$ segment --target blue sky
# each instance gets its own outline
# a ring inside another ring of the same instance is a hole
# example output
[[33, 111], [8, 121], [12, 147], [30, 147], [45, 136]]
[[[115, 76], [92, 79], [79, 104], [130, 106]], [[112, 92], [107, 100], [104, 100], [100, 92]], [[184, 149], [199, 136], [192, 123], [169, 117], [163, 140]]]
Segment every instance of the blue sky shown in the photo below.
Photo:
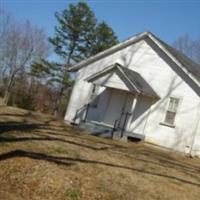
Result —
[[[193, 1], [193, 0], [183, 1], [170, 0], [166, 1], [158, 0], [141, 1], [137, 0], [93, 0], [89, 1], [86, 1], [94, 12], [98, 20], [104, 20], [111, 26], [120, 40], [123, 40], [139, 32], [149, 30], [167, 42], [171, 43], [175, 39], [181, 35], [188, 33], [193, 39], [200, 35], [200, 0]], [[19, 20], [29, 20], [34, 24], [44, 28], [49, 37], [53, 35], [56, 22], [54, 15], [55, 11], [61, 11], [67, 7], [69, 3], [74, 3], [78, 1], [60, 0], [0, 0], [1, 7], [10, 12]]]

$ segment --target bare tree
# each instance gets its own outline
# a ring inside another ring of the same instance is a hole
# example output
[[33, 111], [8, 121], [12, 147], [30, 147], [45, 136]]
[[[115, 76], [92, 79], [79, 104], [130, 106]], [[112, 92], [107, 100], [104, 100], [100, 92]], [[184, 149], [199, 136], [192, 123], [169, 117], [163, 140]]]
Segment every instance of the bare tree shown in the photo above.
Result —
[[188, 34], [185, 34], [183, 35], [178, 38], [173, 42], [173, 46], [178, 50], [192, 59], [198, 63], [200, 63], [200, 34], [199, 37], [196, 39], [191, 39]]
[[[22, 23], [14, 22], [4, 11], [0, 13], [4, 16], [0, 18], [0, 23], [2, 26], [0, 33], [0, 58], [2, 58], [0, 65], [0, 70], [1, 74], [3, 73], [4, 79], [6, 76], [3, 104], [7, 106], [10, 95], [12, 91], [13, 86], [15, 83], [16, 78], [18, 74], [23, 72], [25, 73], [29, 71], [30, 66], [32, 62], [43, 58], [47, 56], [48, 48], [48, 44], [43, 30], [34, 26], [29, 22]], [[8, 27], [3, 27], [7, 25], [6, 24], [6, 20]]]
[[200, 33], [195, 41], [194, 46], [194, 53], [196, 62], [200, 64]]
[[5, 57], [4, 59], [4, 54], [6, 42], [4, 41], [7, 41], [8, 33], [11, 31], [9, 31], [12, 26], [11, 17], [11, 15], [10, 15], [4, 11], [4, 10], [0, 8], [0, 73], [1, 79], [5, 74], [5, 66], [3, 65], [4, 61]]

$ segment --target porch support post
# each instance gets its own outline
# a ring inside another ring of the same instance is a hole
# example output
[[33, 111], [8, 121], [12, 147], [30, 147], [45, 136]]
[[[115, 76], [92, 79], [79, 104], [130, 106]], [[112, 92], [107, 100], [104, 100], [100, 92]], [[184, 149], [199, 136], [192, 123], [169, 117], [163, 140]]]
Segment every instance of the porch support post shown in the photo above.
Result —
[[130, 128], [132, 120], [132, 119], [134, 116], [134, 114], [136, 106], [138, 99], [139, 94], [137, 92], [134, 97], [131, 109], [130, 113], [131, 113], [128, 120], [127, 124], [127, 128]]
[[88, 113], [90, 105], [89, 103], [85, 105], [87, 106], [86, 107], [84, 115], [83, 122], [86, 122], [88, 115]]

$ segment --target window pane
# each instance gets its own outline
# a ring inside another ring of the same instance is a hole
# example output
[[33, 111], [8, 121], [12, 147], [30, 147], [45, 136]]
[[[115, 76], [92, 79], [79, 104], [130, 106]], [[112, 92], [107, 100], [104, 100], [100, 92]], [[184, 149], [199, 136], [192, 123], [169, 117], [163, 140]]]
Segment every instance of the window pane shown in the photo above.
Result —
[[168, 111], [175, 112], [176, 112], [178, 107], [179, 99], [175, 98], [172, 98], [171, 96], [168, 108]]
[[168, 105], [168, 110], [171, 110], [172, 112], [173, 108], [173, 103], [171, 99], [170, 98], [169, 107]]
[[166, 112], [165, 123], [173, 125], [175, 120], [175, 116], [176, 114], [177, 113], [168, 111]]
[[180, 99], [175, 99], [174, 104], [174, 108], [175, 106], [174, 110], [177, 111], [179, 100]]

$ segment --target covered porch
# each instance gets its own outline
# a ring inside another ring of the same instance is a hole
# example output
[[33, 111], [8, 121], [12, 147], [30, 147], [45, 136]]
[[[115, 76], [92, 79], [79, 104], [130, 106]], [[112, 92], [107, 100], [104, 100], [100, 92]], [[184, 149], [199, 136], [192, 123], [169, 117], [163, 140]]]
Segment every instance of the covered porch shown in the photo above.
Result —
[[[86, 79], [87, 82], [92, 83], [94, 88], [91, 93], [91, 97], [89, 103], [85, 109], [84, 122], [87, 123], [93, 124], [94, 128], [103, 127], [108, 130], [109, 133], [120, 138], [126, 135], [134, 135], [143, 139], [144, 136], [143, 131], [145, 124], [146, 117], [142, 120], [137, 121], [141, 115], [147, 115], [148, 111], [155, 100], [159, 98], [155, 91], [151, 87], [142, 77], [140, 74], [130, 69], [124, 67], [117, 63], [113, 65], [108, 67], [101, 71], [94, 74]], [[136, 128], [136, 121], [138, 126]], [[96, 88], [99, 91], [95, 91]]]

